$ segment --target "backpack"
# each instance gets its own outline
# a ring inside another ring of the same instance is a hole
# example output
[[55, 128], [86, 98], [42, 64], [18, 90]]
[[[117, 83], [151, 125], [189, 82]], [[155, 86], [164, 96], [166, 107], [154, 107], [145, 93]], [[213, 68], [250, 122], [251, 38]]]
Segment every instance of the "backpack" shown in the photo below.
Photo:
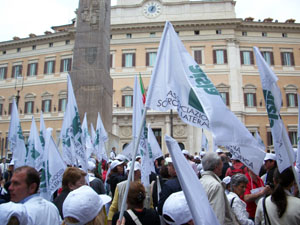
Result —
[[233, 176], [233, 175], [238, 173], [245, 174], [244, 169], [244, 168], [247, 166], [243, 165], [239, 168], [236, 168], [232, 166], [230, 167], [231, 171], [231, 176]]

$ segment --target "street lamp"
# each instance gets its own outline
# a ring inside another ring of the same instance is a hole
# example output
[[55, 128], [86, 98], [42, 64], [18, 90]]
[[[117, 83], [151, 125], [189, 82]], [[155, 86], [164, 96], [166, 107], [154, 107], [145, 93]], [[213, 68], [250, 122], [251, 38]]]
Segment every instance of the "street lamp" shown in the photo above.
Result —
[[24, 78], [22, 75], [18, 75], [17, 77], [16, 75], [15, 82], [15, 90], [17, 90], [16, 101], [17, 109], [18, 107], [20, 96], [20, 91], [22, 91], [23, 90]]

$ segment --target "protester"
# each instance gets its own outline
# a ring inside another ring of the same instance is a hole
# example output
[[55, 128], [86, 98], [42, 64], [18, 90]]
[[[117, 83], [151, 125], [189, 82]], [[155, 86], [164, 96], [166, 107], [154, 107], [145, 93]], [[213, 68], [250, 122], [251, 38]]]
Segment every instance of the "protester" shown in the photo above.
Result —
[[68, 167], [65, 171], [63, 175], [62, 182], [62, 192], [55, 198], [53, 202], [56, 206], [57, 207], [62, 218], [64, 218], [63, 211], [62, 209], [63, 203], [68, 195], [71, 191], [76, 189], [86, 184], [85, 176], [87, 175], [85, 172], [78, 168], [74, 167]]
[[231, 158], [232, 164], [233, 165], [229, 167], [226, 172], [225, 176], [233, 176], [235, 174], [240, 173], [245, 174], [249, 171], [247, 171], [247, 167], [239, 160], [233, 155]]
[[8, 192], [4, 186], [3, 188], [3, 184], [4, 182], [2, 174], [0, 174], [0, 204], [5, 203], [10, 201], [10, 196]]
[[7, 167], [6, 158], [2, 158], [1, 161], [0, 166], [0, 170], [2, 174], [3, 176], [4, 174], [7, 169]]
[[98, 178], [95, 176], [96, 166], [92, 161], [88, 161], [88, 168], [89, 184], [97, 194], [105, 194], [104, 184], [103, 184], [102, 180]]
[[222, 178], [222, 182], [225, 186], [225, 193], [227, 196], [230, 192], [231, 188], [231, 178], [232, 177], [229, 176], [225, 177], [223, 180]]
[[[116, 188], [114, 197], [112, 201], [112, 203], [110, 207], [108, 216], [108, 220], [110, 223], [115, 213], [121, 210], [122, 203], [124, 196], [127, 183], [127, 180], [126, 180], [119, 183]], [[140, 181], [141, 179], [141, 166], [139, 162], [134, 162], [134, 181]], [[151, 206], [151, 201], [152, 203], [151, 197], [149, 192], [146, 192], [146, 199], [144, 202], [144, 207], [146, 208], [150, 208]], [[128, 166], [128, 171], [130, 170], [130, 166]], [[127, 206], [124, 208], [127, 209]]]
[[271, 194], [271, 189], [268, 185], [264, 187], [264, 184], [260, 177], [255, 174], [252, 170], [248, 169], [248, 173], [245, 174], [248, 180], [248, 181], [245, 192], [243, 198], [247, 205], [247, 211], [249, 214], [249, 219], [254, 220], [256, 208], [257, 207], [256, 203], [259, 199], [267, 194]]
[[264, 166], [266, 170], [266, 174], [262, 176], [262, 180], [263, 180], [265, 185], [269, 185], [273, 190], [274, 187], [273, 174], [276, 168], [277, 168], [276, 155], [272, 153], [267, 153], [264, 159]]
[[291, 168], [287, 168], [281, 174], [276, 167], [274, 172], [274, 181], [275, 187], [271, 196], [261, 199], [258, 204], [255, 216], [255, 224], [266, 224], [279, 225], [283, 224], [294, 225], [300, 225], [300, 210], [299, 212], [300, 204], [300, 199], [292, 196], [290, 190], [294, 183], [294, 176]]
[[115, 160], [111, 163], [110, 168], [110, 172], [107, 173], [110, 173], [106, 175], [107, 177], [107, 183], [110, 185], [110, 189], [112, 194], [112, 198], [114, 198], [115, 191], [117, 184], [121, 182], [122, 181], [126, 180], [126, 177], [124, 173], [124, 167], [123, 162], [118, 160]]
[[7, 169], [4, 173], [4, 177], [5, 183], [10, 182], [10, 180], [13, 174], [14, 170], [14, 163], [12, 159], [11, 162], [9, 164]]
[[168, 173], [171, 178], [167, 181], [166, 181], [162, 187], [161, 193], [160, 194], [160, 198], [158, 202], [158, 206], [157, 208], [159, 215], [162, 215], [162, 211], [164, 203], [166, 200], [171, 194], [182, 190], [181, 186], [178, 179], [174, 166], [171, 158], [169, 157], [165, 159], [168, 164]]
[[[46, 224], [57, 225], [61, 224], [61, 219], [58, 210], [53, 203], [50, 202], [39, 196], [38, 192], [40, 181], [39, 173], [33, 168], [28, 166], [23, 166], [16, 169], [11, 179], [11, 184], [9, 187], [12, 202], [20, 203], [24, 205], [26, 209], [28, 216], [33, 223], [33, 224], [38, 225], [44, 225]], [[8, 202], [3, 205], [8, 204]]]
[[112, 149], [110, 153], [110, 158], [111, 160], [115, 160], [116, 156], [117, 156], [116, 152], [116, 148], [114, 147], [112, 147]]
[[62, 225], [68, 225], [72, 224], [76, 225], [78, 224], [93, 225], [105, 225], [106, 218], [104, 206], [107, 203], [111, 201], [110, 197], [106, 195], [98, 195], [90, 186], [84, 185], [73, 191], [71, 191], [65, 200], [63, 204], [63, 213], [65, 217]]
[[222, 172], [223, 165], [220, 156], [213, 152], [207, 152], [202, 161], [204, 171], [200, 180], [206, 193], [211, 206], [215, 213], [221, 225], [222, 224], [238, 224], [232, 212], [227, 198], [225, 192], [225, 190], [219, 178]]
[[29, 218], [25, 207], [24, 204], [15, 203], [13, 202], [8, 202], [10, 203], [0, 205], [0, 223], [4, 225], [11, 225], [15, 224], [22, 225], [34, 225], [32, 222], [34, 221], [29, 221]]
[[241, 201], [240, 196], [243, 196], [248, 182], [247, 178], [244, 174], [238, 173], [231, 177], [231, 181], [230, 183], [231, 187], [231, 191], [227, 196], [228, 200], [233, 211], [238, 220], [241, 225], [254, 225], [254, 223], [250, 218], [249, 220], [249, 215], [246, 209], [246, 204], [242, 199]]
[[193, 218], [186, 200], [183, 191], [182, 191], [171, 194], [167, 199], [163, 207], [163, 217], [166, 223], [172, 225], [178, 225], [185, 224], [194, 225]]
[[[125, 223], [123, 224], [128, 225], [134, 225], [138, 224], [137, 221], [144, 225], [159, 225], [160, 221], [159, 217], [157, 213], [154, 209], [146, 209], [144, 206], [144, 202], [146, 197], [146, 193], [145, 189], [143, 185], [140, 181], [135, 181], [130, 183], [127, 200], [127, 209], [124, 213]], [[114, 214], [112, 221], [112, 225], [118, 224], [117, 223], [117, 221], [119, 217], [120, 212], [118, 212]]]
[[224, 153], [223, 153], [221, 154], [220, 155], [221, 159], [223, 163], [222, 173], [220, 177], [221, 181], [222, 180], [225, 178], [227, 170], [230, 166], [229, 164], [229, 160], [228, 156]]

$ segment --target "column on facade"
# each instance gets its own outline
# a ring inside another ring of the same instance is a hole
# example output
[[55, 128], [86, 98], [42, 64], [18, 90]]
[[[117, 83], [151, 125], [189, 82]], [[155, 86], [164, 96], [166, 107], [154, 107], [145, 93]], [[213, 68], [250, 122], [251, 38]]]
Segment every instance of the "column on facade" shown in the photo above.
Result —
[[115, 136], [119, 136], [119, 131], [118, 133], [119, 129], [117, 122], [118, 123], [117, 117], [114, 116], [112, 122], [112, 134], [117, 135]]

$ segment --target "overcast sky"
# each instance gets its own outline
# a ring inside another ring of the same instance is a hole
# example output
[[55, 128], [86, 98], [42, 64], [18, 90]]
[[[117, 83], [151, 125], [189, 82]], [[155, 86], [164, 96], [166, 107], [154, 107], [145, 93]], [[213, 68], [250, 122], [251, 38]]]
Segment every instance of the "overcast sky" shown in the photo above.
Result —
[[[50, 31], [52, 26], [61, 25], [71, 23], [71, 20], [76, 17], [74, 12], [78, 5], [79, 0], [0, 0], [0, 42], [5, 41], [12, 40], [12, 37], [17, 36], [21, 38], [25, 38], [31, 33], [38, 35], [42, 35], [46, 30]], [[288, 19], [292, 18], [296, 19], [296, 22], [300, 23], [300, 0], [236, 0], [236, 10], [237, 18], [245, 18], [250, 16], [255, 18], [255, 20], [267, 18], [268, 17], [279, 20], [279, 22], [283, 22]]]

